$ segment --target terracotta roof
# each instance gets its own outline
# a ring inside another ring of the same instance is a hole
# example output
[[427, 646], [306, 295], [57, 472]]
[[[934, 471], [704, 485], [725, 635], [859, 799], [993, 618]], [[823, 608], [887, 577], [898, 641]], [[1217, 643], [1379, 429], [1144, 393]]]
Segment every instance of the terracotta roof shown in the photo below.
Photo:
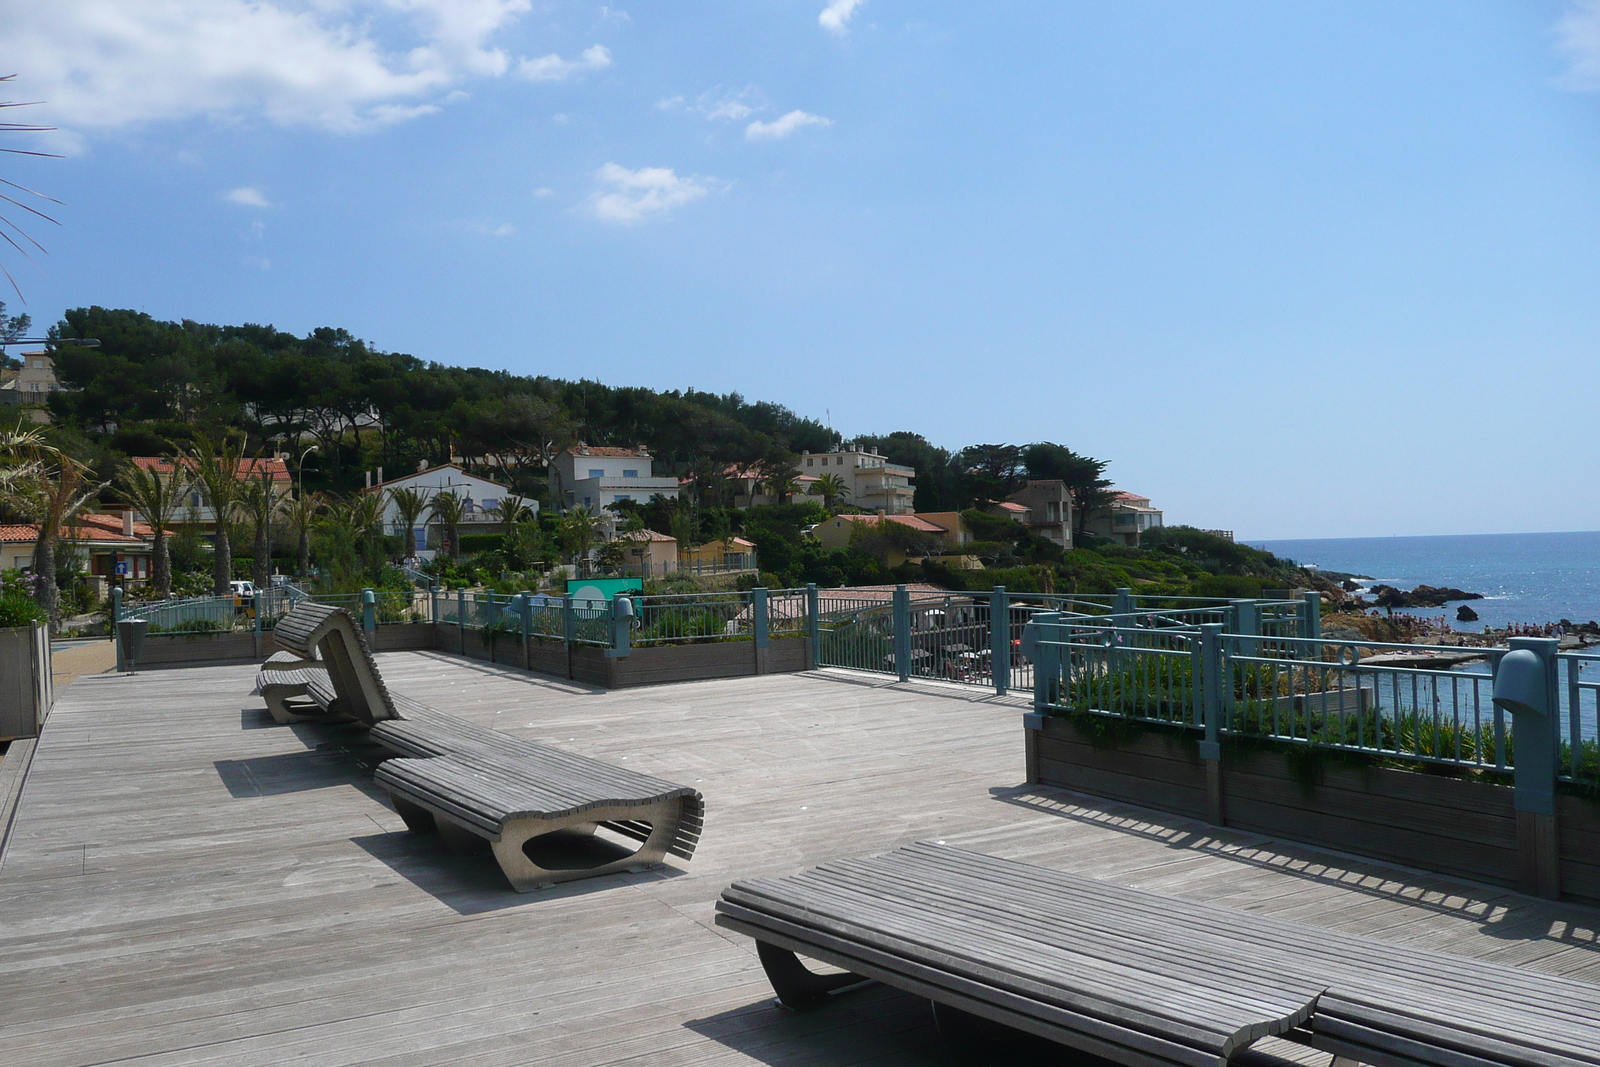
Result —
[[892, 521], [922, 532], [941, 534], [948, 532], [944, 528], [913, 514], [878, 515], [874, 514], [843, 514], [834, 516], [835, 519], [856, 522], [876, 523], [880, 520]]
[[629, 458], [629, 457], [648, 458], [649, 454], [647, 450], [622, 448], [605, 446], [590, 446], [581, 443], [564, 450], [578, 456]]
[[997, 506], [1008, 511], [1025, 512], [1030, 510], [1027, 506], [1011, 501], [1001, 501]]
[[385, 480], [363, 489], [363, 493], [376, 490], [441, 470], [450, 469], [458, 471], [465, 476], [473, 478], [496, 486], [503, 489], [512, 489], [509, 485], [478, 475], [472, 474], [456, 464], [441, 464], [418, 471]]
[[[134, 533], [131, 537], [124, 534], [121, 515], [94, 513], [79, 517], [72, 526], [62, 525], [59, 535], [62, 540], [83, 542], [122, 543], [142, 546], [150, 541], [154, 533], [153, 528], [146, 523], [137, 521], [133, 525]], [[39, 524], [0, 525], [0, 542], [18, 543], [36, 541], [38, 534]]]
[[1130, 501], [1145, 501], [1147, 504], [1150, 498], [1144, 497], [1142, 495], [1124, 491], [1120, 491], [1114, 494], [1114, 499], [1119, 502]]
[[[256, 476], [263, 471], [267, 471], [274, 482], [288, 482], [292, 479], [286, 463], [282, 458], [243, 458], [238, 461], [236, 477], [243, 479]], [[131, 457], [131, 462], [142, 469], [153, 470], [159, 474], [171, 474], [176, 467], [171, 457]], [[193, 471], [196, 463], [191, 457], [183, 457], [181, 461], [186, 469]]]
[[656, 531], [646, 529], [635, 531], [623, 532], [616, 535], [617, 540], [664, 542], [676, 542], [676, 538]]

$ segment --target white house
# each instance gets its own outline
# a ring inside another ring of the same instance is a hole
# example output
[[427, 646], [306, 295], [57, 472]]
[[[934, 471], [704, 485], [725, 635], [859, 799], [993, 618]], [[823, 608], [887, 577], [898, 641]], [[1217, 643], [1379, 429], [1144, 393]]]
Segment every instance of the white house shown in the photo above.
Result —
[[553, 499], [569, 507], [581, 506], [596, 511], [623, 500], [645, 503], [657, 496], [674, 497], [679, 493], [679, 481], [674, 477], [653, 477], [648, 450], [586, 445], [581, 442], [558, 453], [550, 467], [550, 487]]
[[803, 453], [795, 466], [800, 475], [815, 478], [830, 474], [840, 477], [849, 492], [846, 502], [867, 509], [881, 509], [888, 514], [907, 514], [913, 511], [915, 469], [910, 467], [891, 463], [874, 450], [844, 450], [821, 454]]
[[[464, 497], [469, 506], [467, 517], [468, 522], [493, 521], [494, 517], [490, 512], [505, 497], [514, 493], [510, 486], [471, 474], [453, 463], [419, 470], [410, 475], [378, 482], [362, 492], [384, 494], [385, 506], [384, 529], [390, 534], [403, 534], [399, 511], [391, 495], [391, 490], [410, 489], [419, 491], [428, 503], [438, 493], [451, 492]], [[426, 555], [427, 536], [426, 531], [430, 518], [425, 510], [417, 526], [411, 531], [413, 550], [418, 555]], [[529, 499], [527, 505], [536, 513], [538, 509], [537, 501]]]

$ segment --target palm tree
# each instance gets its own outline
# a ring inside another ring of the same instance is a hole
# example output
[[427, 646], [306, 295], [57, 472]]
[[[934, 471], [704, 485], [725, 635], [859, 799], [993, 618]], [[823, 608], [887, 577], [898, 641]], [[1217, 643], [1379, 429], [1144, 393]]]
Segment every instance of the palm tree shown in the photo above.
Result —
[[406, 543], [404, 555], [411, 556], [415, 553], [414, 532], [419, 519], [428, 509], [428, 496], [421, 490], [409, 487], [388, 490], [390, 501], [396, 509], [398, 523], [402, 528], [402, 533]]
[[531, 521], [536, 515], [526, 498], [516, 494], [511, 494], [502, 498], [491, 510], [506, 527], [509, 532], [512, 527], [524, 522]]
[[584, 558], [599, 533], [602, 520], [584, 507], [580, 506], [571, 509], [561, 519], [558, 526], [558, 537], [563, 548], [567, 551], [570, 561], [576, 564]]
[[118, 467], [118, 480], [123, 491], [136, 511], [140, 513], [153, 530], [151, 584], [156, 597], [164, 599], [171, 595], [172, 576], [167, 527], [177, 515], [190, 491], [191, 481], [187, 470], [179, 459], [170, 459], [171, 475], [165, 478], [155, 469], [141, 467], [131, 461], [126, 461]]
[[309, 571], [310, 561], [310, 533], [327, 504], [326, 496], [319, 492], [302, 495], [288, 504], [285, 513], [286, 522], [297, 534], [297, 576], [303, 580]]
[[385, 561], [383, 546], [385, 507], [385, 499], [382, 493], [365, 492], [358, 495], [350, 505], [351, 523], [359, 544], [364, 567], [371, 577], [376, 578]]
[[34, 550], [35, 598], [55, 626], [60, 617], [60, 591], [56, 578], [56, 555], [62, 527], [71, 523], [105, 485], [90, 483], [87, 478], [88, 466], [47, 445], [49, 459], [40, 463], [26, 483], [25, 505], [38, 523], [38, 534]]
[[764, 476], [764, 482], [768, 491], [779, 505], [789, 503], [799, 481], [799, 472], [791, 468], [785, 467], [769, 470]]
[[243, 488], [238, 474], [243, 458], [243, 443], [224, 441], [219, 447], [205, 435], [197, 433], [191, 455], [195, 475], [207, 504], [213, 512], [216, 531], [213, 544], [213, 593], [219, 597], [229, 594], [232, 578], [232, 554], [231, 539]]
[[832, 512], [838, 502], [850, 496], [850, 490], [844, 479], [840, 475], [832, 473], [820, 475], [813, 484], [811, 489], [812, 493], [823, 497], [824, 506], [828, 511]]
[[270, 469], [257, 457], [255, 461], [255, 469], [248, 479], [242, 481], [239, 492], [239, 509], [253, 523], [253, 549], [252, 580], [258, 591], [265, 589], [270, 579], [273, 520], [282, 512], [284, 501], [276, 490]]
[[436, 493], [430, 502], [429, 509], [432, 515], [442, 528], [442, 535], [448, 555], [452, 559], [458, 559], [460, 550], [458, 528], [467, 513], [467, 504], [465, 498], [452, 491]]

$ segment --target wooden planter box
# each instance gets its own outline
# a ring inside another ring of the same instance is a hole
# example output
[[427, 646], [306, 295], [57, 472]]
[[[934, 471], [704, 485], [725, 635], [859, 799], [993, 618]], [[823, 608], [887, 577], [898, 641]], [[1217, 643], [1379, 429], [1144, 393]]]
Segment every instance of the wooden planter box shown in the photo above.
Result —
[[137, 670], [258, 662], [280, 650], [269, 631], [261, 634], [259, 646], [256, 633], [247, 631], [172, 633], [146, 634], [138, 661], [135, 665]]
[[0, 629], [0, 740], [37, 737], [53, 704], [52, 659], [48, 628], [45, 624], [37, 623], [28, 626]]
[[[1227, 745], [1221, 761], [1224, 821], [1228, 826], [1509, 887], [1518, 884], [1518, 840], [1512, 788], [1505, 785], [1376, 766], [1342, 763], [1337, 752], [1293, 761], [1282, 752]], [[1194, 740], [1157, 730], [1097, 746], [1065, 719], [1046, 716], [1039, 730], [1028, 730], [1028, 781], [1061, 787], [1207, 820], [1208, 816], [1206, 769]], [[1559, 797], [1561, 882], [1567, 895], [1600, 901], [1600, 806], [1580, 798]]]

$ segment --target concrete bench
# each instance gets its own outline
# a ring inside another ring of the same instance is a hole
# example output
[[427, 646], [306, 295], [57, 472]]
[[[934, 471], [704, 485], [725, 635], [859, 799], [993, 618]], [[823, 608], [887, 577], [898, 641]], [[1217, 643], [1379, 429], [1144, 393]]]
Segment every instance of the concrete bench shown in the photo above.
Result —
[[[333, 697], [325, 666], [321, 661], [304, 659], [294, 652], [281, 651], [268, 658], [257, 674], [254, 694], [262, 697], [275, 721], [282, 724], [300, 721], [321, 720], [328, 717]], [[314, 684], [327, 702], [318, 701], [309, 691]]]
[[[661, 863], [668, 854], [691, 858], [703, 823], [703, 800], [698, 791], [526, 740], [499, 735], [505, 744], [471, 742], [434, 758], [395, 758], [380, 764], [374, 779], [389, 792], [397, 810], [413, 832], [463, 832], [488, 840], [503, 871], [517, 892], [527, 892], [568, 880], [642, 868]], [[634, 853], [592, 866], [565, 869], [541, 865], [527, 848], [538, 838], [561, 833], [591, 834], [600, 825], [642, 843]]]
[[[513, 887], [524, 892], [557, 882], [660, 864], [669, 853], [688, 860], [693, 854], [703, 823], [703, 800], [698, 791], [465, 721], [388, 691], [353, 618], [339, 609], [303, 600], [278, 622], [275, 633], [286, 650], [264, 664], [257, 685], [279, 722], [352, 720], [369, 727], [369, 736], [399, 757], [383, 763], [374, 774], [411, 830], [486, 838]], [[556, 868], [539, 865], [527, 849], [530, 842], [549, 834], [592, 834], [599, 826], [641, 844], [632, 854], [588, 867]]]
[[[1263, 1036], [1274, 1035], [1335, 1054], [1335, 1063], [1409, 1067], [1595, 1067], [1600, 1064], [1600, 1015], [1592, 985], [1172, 898], [925, 842], [870, 859], [835, 862], [791, 877], [734, 883], [717, 903], [717, 925], [750, 935], [781, 1002], [796, 1008], [815, 1007], [846, 985], [868, 977], [931, 999], [938, 1022], [956, 1038], [977, 1019], [1022, 1030], [1119, 1063], [1156, 1067], [1221, 1065]], [[796, 953], [845, 969], [845, 975], [820, 975], [805, 967]]]
[[[281, 647], [302, 661], [320, 660], [334, 695], [324, 709], [368, 725], [397, 717], [397, 713], [360, 628], [349, 613], [336, 607], [302, 599], [274, 625], [274, 638]], [[307, 696], [315, 696], [308, 687]]]

